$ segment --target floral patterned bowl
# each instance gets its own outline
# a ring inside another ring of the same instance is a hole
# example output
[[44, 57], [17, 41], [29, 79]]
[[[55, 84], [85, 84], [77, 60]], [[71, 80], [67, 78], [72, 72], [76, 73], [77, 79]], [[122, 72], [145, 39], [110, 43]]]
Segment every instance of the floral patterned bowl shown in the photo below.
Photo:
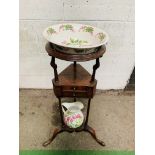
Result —
[[44, 30], [43, 35], [48, 41], [52, 43], [57, 50], [64, 52], [64, 51], [70, 53], [74, 54], [75, 53], [90, 53], [95, 52], [96, 48], [105, 44], [108, 42], [108, 38], [109, 38], [107, 33], [100, 29], [92, 26], [80, 24], [72, 24], [68, 23], [66, 24], [59, 24], [48, 27]]

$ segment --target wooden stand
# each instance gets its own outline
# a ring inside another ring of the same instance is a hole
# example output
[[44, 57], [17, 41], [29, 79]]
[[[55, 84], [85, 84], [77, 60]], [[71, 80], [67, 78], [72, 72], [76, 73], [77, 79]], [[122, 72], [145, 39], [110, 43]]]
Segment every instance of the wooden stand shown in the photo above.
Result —
[[[97, 138], [96, 134], [94, 129], [88, 125], [89, 112], [90, 108], [90, 103], [95, 93], [96, 89], [97, 81], [95, 78], [95, 74], [97, 69], [100, 65], [99, 58], [104, 54], [106, 49], [104, 45], [96, 52], [89, 54], [82, 55], [70, 54], [63, 53], [58, 51], [54, 50], [51, 43], [47, 43], [46, 46], [46, 50], [48, 53], [48, 55], [52, 57], [50, 65], [53, 67], [54, 71], [54, 77], [53, 81], [52, 79], [54, 92], [59, 101], [59, 108], [61, 119], [61, 124], [62, 124], [61, 128], [56, 128], [53, 133], [52, 137], [50, 139], [43, 143], [43, 146], [46, 146], [50, 144], [58, 134], [65, 131], [70, 132], [77, 132], [84, 131], [89, 132], [92, 136], [100, 145], [105, 146], [105, 143]], [[78, 128], [72, 129], [65, 125], [63, 119], [63, 114], [61, 104], [61, 98], [63, 98], [64, 97], [70, 97], [74, 98], [74, 101], [76, 101], [76, 98], [88, 98], [87, 114], [84, 122], [83, 125]], [[74, 63], [70, 65], [58, 75], [57, 70], [57, 66], [55, 63], [55, 58], [61, 59], [62, 60], [71, 61]], [[96, 59], [96, 63], [93, 67], [93, 71], [92, 75], [87, 71], [79, 64], [76, 63], [78, 62], [87, 61], [95, 59]]]

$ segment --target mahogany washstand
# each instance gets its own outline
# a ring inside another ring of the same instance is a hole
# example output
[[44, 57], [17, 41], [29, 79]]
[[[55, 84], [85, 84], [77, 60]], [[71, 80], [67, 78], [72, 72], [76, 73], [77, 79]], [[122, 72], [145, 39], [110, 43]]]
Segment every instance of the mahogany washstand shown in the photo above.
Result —
[[[45, 142], [43, 144], [44, 147], [50, 144], [58, 134], [65, 131], [70, 132], [77, 132], [84, 131], [89, 132], [92, 136], [100, 145], [105, 146], [105, 143], [97, 138], [96, 134], [94, 129], [88, 125], [88, 121], [90, 106], [91, 99], [92, 99], [96, 91], [97, 80], [95, 78], [95, 74], [97, 69], [100, 65], [99, 58], [102, 57], [106, 50], [106, 46], [102, 46], [98, 48], [97, 52], [92, 53], [88, 54], [69, 54], [58, 51], [54, 49], [51, 43], [47, 43], [46, 46], [46, 50], [49, 56], [51, 56], [51, 60], [50, 65], [53, 67], [54, 71], [54, 79], [52, 80], [54, 92], [59, 101], [59, 108], [61, 119], [61, 128], [55, 128], [55, 129], [51, 138]], [[85, 120], [82, 126], [79, 127], [74, 129], [67, 126], [65, 124], [63, 120], [63, 114], [61, 104], [61, 98], [65, 98], [63, 97], [69, 97], [74, 98], [74, 101], [76, 101], [76, 98], [88, 98], [88, 101], [87, 112]], [[63, 60], [70, 61], [74, 62], [65, 69], [58, 75], [57, 70], [57, 66], [55, 62], [55, 58], [56, 58]], [[79, 64], [76, 63], [78, 62], [82, 62], [92, 60], [96, 58], [96, 63], [93, 67], [93, 71], [92, 75], [87, 71]]]

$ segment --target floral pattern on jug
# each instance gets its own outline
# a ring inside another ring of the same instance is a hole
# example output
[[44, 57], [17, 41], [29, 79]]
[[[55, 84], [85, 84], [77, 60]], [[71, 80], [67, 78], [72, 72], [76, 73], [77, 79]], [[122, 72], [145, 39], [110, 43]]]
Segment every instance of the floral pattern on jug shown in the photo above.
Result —
[[62, 103], [62, 108], [64, 115], [64, 122], [68, 127], [73, 128], [77, 128], [81, 126], [84, 120], [84, 116], [81, 110], [84, 107], [82, 103], [80, 102], [74, 102], [70, 103], [64, 102], [66, 103]]

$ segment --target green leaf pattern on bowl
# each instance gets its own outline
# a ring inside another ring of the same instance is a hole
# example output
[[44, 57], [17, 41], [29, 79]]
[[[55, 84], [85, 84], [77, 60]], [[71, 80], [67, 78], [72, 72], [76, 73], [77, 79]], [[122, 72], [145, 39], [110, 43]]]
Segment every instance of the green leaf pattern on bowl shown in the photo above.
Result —
[[56, 31], [52, 28], [48, 28], [47, 33], [50, 34], [56, 33]]
[[[90, 37], [94, 37], [98, 39], [99, 39], [100, 43], [101, 42], [105, 39], [106, 35], [102, 32], [100, 32], [96, 34], [95, 35], [96, 31], [93, 27], [85, 25], [81, 25], [80, 27], [77, 27], [71, 24], [62, 24], [60, 25], [58, 26], [60, 27], [49, 27], [46, 31], [49, 37], [51, 34], [51, 36], [58, 35], [63, 31], [71, 31], [76, 34], [76, 32], [86, 32], [90, 34], [92, 36]], [[78, 37], [76, 38], [71, 38], [74, 36], [69, 36], [72, 37], [68, 40], [65, 40], [61, 42], [62, 45], [77, 46], [89, 46], [93, 45], [87, 42], [89, 41], [86, 40], [81, 39], [83, 38], [79, 39]], [[66, 32], [65, 33], [66, 35]]]
[[64, 24], [66, 25], [61, 25], [59, 29], [61, 30], [62, 29], [64, 30], [62, 31], [71, 30], [73, 31], [73, 26], [70, 24]]
[[105, 35], [102, 33], [99, 33], [95, 35], [99, 38], [100, 42], [101, 41], [104, 39]]
[[75, 45], [73, 46], [78, 45], [80, 45], [78, 46], [83, 45], [84, 45], [88, 43], [88, 41], [84, 40], [77, 39], [71, 38], [70, 39], [68, 42], [66, 41], [63, 42], [63, 44], [70, 45]]
[[82, 30], [84, 32], [88, 32], [92, 34], [93, 34], [94, 29], [92, 28], [94, 27], [87, 26], [83, 26], [79, 29]]

